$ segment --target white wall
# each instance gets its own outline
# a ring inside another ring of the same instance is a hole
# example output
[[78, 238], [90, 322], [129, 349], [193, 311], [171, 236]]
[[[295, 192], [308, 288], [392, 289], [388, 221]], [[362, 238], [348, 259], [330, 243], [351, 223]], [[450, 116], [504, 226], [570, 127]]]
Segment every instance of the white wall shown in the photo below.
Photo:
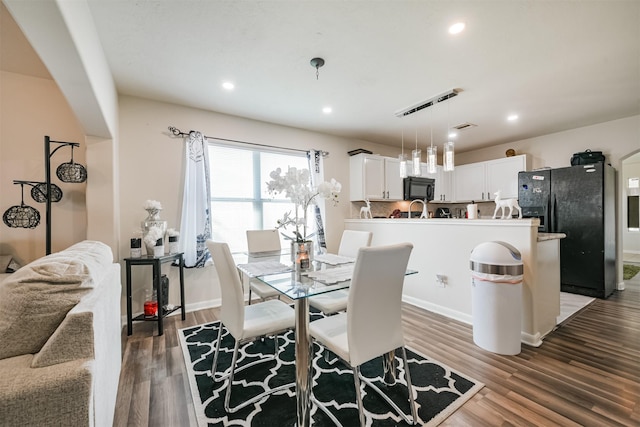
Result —
[[[325, 179], [334, 178], [343, 184], [344, 192], [337, 207], [326, 206], [326, 236], [329, 250], [336, 251], [344, 226], [343, 220], [351, 215], [348, 190], [349, 176], [349, 160], [348, 151], [358, 148], [365, 148], [384, 155], [397, 155], [397, 149], [366, 142], [342, 138], [175, 105], [131, 97], [120, 97], [120, 151], [119, 155], [120, 203], [120, 248], [121, 258], [128, 256], [130, 239], [138, 229], [146, 214], [142, 207], [147, 198], [157, 200], [163, 204], [162, 219], [167, 220], [169, 227], [179, 228], [183, 181], [183, 139], [169, 136], [168, 126], [175, 126], [183, 131], [198, 130], [209, 136], [298, 149], [321, 149], [331, 153], [325, 159]], [[216, 303], [220, 295], [216, 276], [210, 266], [203, 269], [186, 269], [186, 303], [192, 308]], [[176, 270], [168, 267], [162, 271], [170, 274], [172, 302], [178, 299], [178, 278]], [[134, 273], [134, 284], [151, 283], [148, 273]], [[134, 303], [141, 304], [144, 295], [140, 286], [134, 286]]]

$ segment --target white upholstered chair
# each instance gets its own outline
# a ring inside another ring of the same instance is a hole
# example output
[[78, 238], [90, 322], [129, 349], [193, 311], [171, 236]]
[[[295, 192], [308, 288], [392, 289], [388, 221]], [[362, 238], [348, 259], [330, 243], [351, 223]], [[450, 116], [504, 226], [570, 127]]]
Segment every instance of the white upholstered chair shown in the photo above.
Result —
[[[346, 362], [353, 370], [354, 379], [361, 426], [366, 425], [360, 387], [360, 380], [370, 386], [388, 402], [408, 423], [413, 424], [417, 421], [417, 414], [404, 345], [401, 316], [401, 303], [403, 283], [408, 261], [413, 245], [408, 243], [394, 245], [370, 247], [360, 249], [355, 263], [346, 312], [316, 320], [310, 323], [310, 333], [314, 340]], [[395, 350], [401, 348], [411, 411], [411, 416], [406, 415], [381, 390], [360, 374], [360, 366], [366, 362]]]
[[[229, 377], [224, 405], [227, 412], [234, 412], [260, 399], [265, 395], [294, 386], [294, 382], [267, 391], [231, 409], [229, 405], [234, 373], [253, 365], [273, 358], [264, 358], [258, 361], [246, 364], [241, 368], [236, 369], [237, 356], [240, 344], [251, 341], [266, 335], [275, 335], [275, 354], [278, 354], [278, 339], [277, 334], [294, 328], [295, 322], [295, 313], [293, 309], [283, 302], [278, 300], [271, 300], [247, 306], [244, 303], [244, 293], [239, 273], [227, 244], [208, 240], [206, 243], [212, 257], [220, 282], [222, 302], [219, 318], [221, 322], [216, 345], [212, 367], [212, 375], [215, 380], [222, 380]], [[216, 368], [221, 340], [223, 325], [235, 339], [231, 367], [229, 371], [216, 376]]]
[[[338, 250], [338, 255], [354, 258], [355, 259], [360, 248], [370, 246], [372, 238], [372, 232], [366, 231], [344, 230]], [[320, 310], [326, 315], [332, 314], [346, 309], [348, 296], [348, 290], [341, 290], [317, 295], [309, 298], [310, 305]]]
[[[267, 230], [246, 230], [248, 250], [249, 255], [257, 253], [280, 252], [281, 246], [279, 234], [276, 229], [269, 229]], [[276, 290], [265, 284], [255, 279], [249, 279], [249, 299], [248, 303], [252, 304], [252, 293], [256, 294], [263, 300], [274, 297], [280, 298], [280, 293]], [[279, 260], [279, 253], [275, 257]]]

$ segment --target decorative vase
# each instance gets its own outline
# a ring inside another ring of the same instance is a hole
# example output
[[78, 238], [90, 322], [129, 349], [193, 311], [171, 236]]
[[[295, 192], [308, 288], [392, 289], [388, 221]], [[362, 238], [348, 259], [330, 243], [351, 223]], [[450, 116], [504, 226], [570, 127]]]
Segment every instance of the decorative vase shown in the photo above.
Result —
[[[161, 209], [151, 208], [146, 210], [149, 215], [141, 222], [141, 226], [143, 233], [143, 242], [149, 231], [152, 227], [156, 227], [160, 229], [162, 233], [163, 239], [167, 229], [167, 221], [161, 220], [159, 214]], [[153, 246], [148, 245], [145, 241], [145, 245], [147, 250], [147, 255], [153, 256], [154, 252]]]
[[169, 253], [172, 254], [179, 252], [178, 240], [178, 236], [169, 236], [168, 239], [168, 245]]
[[294, 265], [296, 269], [304, 270], [310, 268], [311, 264], [313, 260], [313, 241], [307, 241], [301, 242], [291, 241], [291, 260]]

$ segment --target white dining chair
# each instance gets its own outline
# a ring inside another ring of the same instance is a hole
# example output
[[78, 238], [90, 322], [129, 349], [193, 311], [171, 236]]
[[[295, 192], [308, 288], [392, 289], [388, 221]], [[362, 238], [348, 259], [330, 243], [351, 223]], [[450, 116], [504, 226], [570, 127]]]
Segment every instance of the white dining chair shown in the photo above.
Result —
[[[313, 296], [309, 298], [310, 305], [321, 311], [326, 315], [333, 314], [345, 310], [347, 306], [348, 290], [340, 290], [338, 291], [330, 292]], [[366, 231], [344, 230], [342, 236], [338, 251], [338, 255], [354, 258], [355, 259], [360, 248], [370, 246], [372, 239], [372, 232]]]
[[[266, 230], [247, 230], [246, 233], [248, 250], [249, 256], [258, 253], [278, 252], [277, 259], [279, 259], [281, 247], [279, 232], [275, 229], [270, 229]], [[280, 293], [271, 287], [255, 279], [249, 279], [249, 290], [248, 303], [252, 304], [252, 293], [256, 294], [263, 300], [270, 298], [276, 297], [280, 300]]]
[[[287, 388], [294, 387], [295, 383], [286, 384], [266, 391], [257, 396], [234, 407], [229, 406], [234, 374], [253, 365], [275, 359], [278, 353], [278, 334], [294, 328], [295, 322], [295, 310], [280, 300], [270, 300], [248, 306], [244, 305], [244, 294], [239, 273], [228, 246], [224, 243], [207, 240], [206, 244], [212, 257], [219, 280], [221, 289], [222, 303], [219, 318], [221, 323], [217, 339], [212, 367], [212, 376], [214, 380], [223, 380], [228, 378], [224, 407], [229, 412], [235, 412], [267, 395]], [[275, 343], [275, 355], [271, 358], [265, 358], [245, 364], [240, 368], [236, 368], [239, 346], [245, 343], [267, 335], [273, 335]], [[230, 370], [216, 376], [217, 361], [219, 353], [223, 326], [229, 331], [235, 342]]]
[[[313, 339], [335, 354], [352, 368], [361, 427], [365, 425], [364, 411], [360, 386], [361, 380], [373, 389], [399, 413], [406, 422], [414, 424], [418, 421], [414, 397], [404, 344], [401, 316], [402, 289], [408, 261], [413, 245], [409, 243], [393, 245], [361, 248], [356, 259], [346, 312], [316, 320], [310, 323], [310, 333]], [[369, 380], [361, 375], [360, 368], [361, 364], [400, 348], [401, 350], [411, 412], [411, 417], [404, 413], [394, 402]]]

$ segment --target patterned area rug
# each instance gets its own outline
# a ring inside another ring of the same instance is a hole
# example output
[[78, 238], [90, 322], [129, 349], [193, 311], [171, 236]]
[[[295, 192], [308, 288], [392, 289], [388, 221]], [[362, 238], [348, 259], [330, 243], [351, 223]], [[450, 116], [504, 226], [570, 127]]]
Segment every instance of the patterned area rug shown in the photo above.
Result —
[[[232, 414], [225, 412], [223, 404], [226, 392], [227, 381], [213, 381], [211, 377], [211, 366], [220, 322], [215, 322], [179, 330], [179, 336], [188, 371], [193, 400], [199, 426], [294, 426], [296, 418], [295, 387], [268, 396]], [[439, 424], [483, 387], [481, 383], [458, 373], [440, 363], [407, 349], [412, 381], [417, 394], [416, 402], [420, 421], [418, 425], [435, 426]], [[325, 361], [322, 348], [314, 343], [313, 376], [313, 396], [334, 414], [344, 427], [358, 425], [358, 414], [352, 372], [345, 364], [338, 360]], [[235, 375], [230, 403], [233, 407], [267, 389], [295, 382], [294, 332], [289, 332], [283, 336], [279, 336], [279, 351], [277, 360], [260, 363]], [[382, 359], [376, 359], [362, 366], [361, 370], [364, 376], [376, 380], [376, 384], [391, 397], [406, 413], [410, 413], [401, 354], [396, 355], [398, 381], [396, 385], [388, 387], [381, 384]], [[363, 397], [367, 426], [390, 426], [407, 425], [379, 396], [368, 387], [363, 388]], [[240, 366], [274, 352], [274, 341], [270, 338], [242, 346], [238, 358]], [[234, 340], [224, 328], [218, 364], [218, 373], [229, 368], [233, 350]], [[334, 426], [333, 421], [314, 405], [312, 412], [312, 422], [314, 426]], [[311, 321], [322, 315], [313, 313]]]

